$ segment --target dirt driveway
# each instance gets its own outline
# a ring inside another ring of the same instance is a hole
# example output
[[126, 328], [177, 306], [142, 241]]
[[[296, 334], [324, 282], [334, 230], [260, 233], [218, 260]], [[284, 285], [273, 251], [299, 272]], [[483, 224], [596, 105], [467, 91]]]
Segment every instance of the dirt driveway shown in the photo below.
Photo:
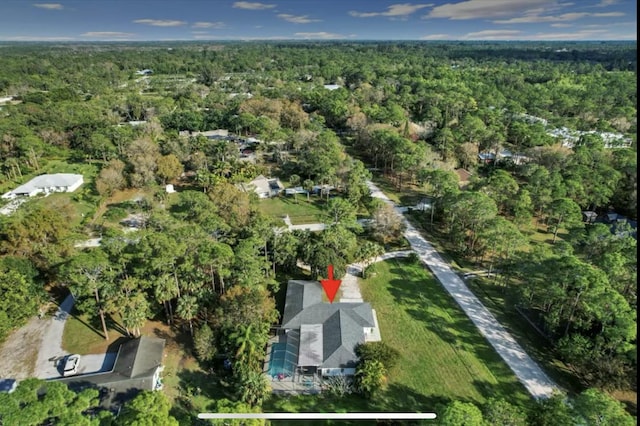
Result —
[[20, 380], [30, 377], [36, 377], [44, 379], [59, 376], [56, 366], [56, 361], [67, 354], [61, 348], [63, 330], [73, 304], [73, 297], [68, 295], [53, 315], [47, 314], [33, 318], [24, 326], [12, 333], [0, 347], [0, 378], [9, 378]]
[[35, 317], [30, 320], [26, 325], [15, 331], [10, 335], [0, 347], [0, 378], [9, 378], [20, 380], [33, 376], [37, 358], [47, 324], [48, 320]]

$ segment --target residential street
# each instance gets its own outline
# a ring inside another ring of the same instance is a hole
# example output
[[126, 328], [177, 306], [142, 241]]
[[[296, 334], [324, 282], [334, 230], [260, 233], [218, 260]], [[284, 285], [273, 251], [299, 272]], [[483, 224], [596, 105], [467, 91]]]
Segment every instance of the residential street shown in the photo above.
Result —
[[[478, 328], [481, 333], [510, 367], [532, 396], [537, 399], [550, 397], [557, 386], [528, 355], [509, 333], [501, 325], [467, 287], [463, 281], [453, 272], [451, 268], [434, 249], [407, 220], [403, 217], [407, 227], [405, 236], [415, 251], [444, 287]], [[373, 197], [378, 198], [395, 207], [394, 203], [372, 182], [366, 182]], [[402, 214], [397, 207], [398, 214]]]

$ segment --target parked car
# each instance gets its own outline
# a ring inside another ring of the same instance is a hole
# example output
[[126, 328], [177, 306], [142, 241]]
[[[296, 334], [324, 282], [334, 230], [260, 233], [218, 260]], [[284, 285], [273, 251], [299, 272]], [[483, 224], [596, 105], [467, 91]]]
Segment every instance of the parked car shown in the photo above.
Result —
[[76, 354], [73, 354], [68, 356], [65, 362], [63, 373], [63, 376], [71, 376], [77, 374], [77, 372], [79, 365], [80, 359], [80, 355]]

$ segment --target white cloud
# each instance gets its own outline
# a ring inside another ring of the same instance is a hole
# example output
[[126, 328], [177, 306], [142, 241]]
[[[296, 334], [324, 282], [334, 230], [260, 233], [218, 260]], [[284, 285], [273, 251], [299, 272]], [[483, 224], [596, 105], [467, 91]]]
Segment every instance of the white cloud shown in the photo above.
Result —
[[[581, 28], [604, 28], [611, 29], [612, 25], [610, 23], [607, 23], [603, 24], [592, 24], [582, 25]], [[616, 22], [615, 25], [616, 28], [623, 26], [633, 25], [637, 25], [637, 22], [634, 22], [628, 21], [626, 22]]]
[[299, 24], [303, 24], [315, 22], [319, 22], [322, 20], [318, 19], [312, 19], [307, 16], [309, 15], [299, 16], [288, 14], [278, 14], [277, 17], [289, 22]]
[[607, 39], [611, 40], [614, 39], [611, 34], [607, 34], [609, 30], [579, 30], [579, 31], [563, 33], [538, 33], [530, 37], [533, 40], [584, 40]]
[[324, 32], [298, 32], [294, 34], [295, 36], [307, 39], [342, 39], [347, 38], [343, 35], [334, 33]]
[[350, 11], [349, 13], [351, 16], [363, 18], [382, 16], [387, 17], [405, 17], [423, 8], [433, 6], [433, 4], [415, 4], [405, 3], [403, 4], [394, 4], [389, 6], [386, 11], [382, 12], [364, 12]]
[[431, 34], [424, 36], [420, 37], [421, 40], [449, 40], [454, 38], [447, 34]]
[[276, 5], [274, 4], [267, 4], [256, 2], [238, 1], [233, 3], [233, 7], [236, 8], [250, 10], [258, 10], [271, 9], [276, 7]]
[[512, 0], [508, 1], [502, 0], [469, 0], [457, 3], [448, 3], [435, 7], [426, 15], [422, 18], [446, 18], [454, 20], [462, 20], [484, 18], [493, 18], [517, 15], [529, 12], [533, 9], [540, 8], [556, 7], [559, 5], [553, 0]]
[[1, 38], [5, 40], [16, 41], [70, 41], [75, 40], [75, 37], [69, 37], [47, 36], [11, 36]]
[[36, 3], [32, 6], [39, 8], [51, 10], [61, 10], [64, 8], [62, 4], [58, 3]]
[[597, 4], [593, 6], [595, 7], [607, 7], [618, 3], [618, 0], [602, 0]]
[[506, 20], [495, 20], [494, 23], [501, 24], [510, 24], [533, 23], [556, 22], [572, 21], [589, 17], [597, 18], [616, 17], [620, 17], [626, 15], [622, 12], [591, 13], [583, 12], [572, 12], [559, 15], [547, 15], [543, 16], [539, 15], [532, 15], [508, 19]]
[[132, 21], [135, 23], [144, 24], [153, 26], [166, 27], [173, 27], [185, 25], [186, 23], [185, 21], [175, 20], [166, 20], [146, 19], [140, 19]]
[[480, 40], [512, 40], [518, 37], [522, 32], [518, 30], [484, 30], [482, 31], [466, 33], [465, 38], [469, 39]]
[[135, 35], [134, 33], [117, 32], [105, 31], [96, 31], [92, 32], [87, 32], [80, 35], [84, 37], [109, 38], [116, 38], [131, 37]]
[[557, 28], [562, 28], [569, 27], [573, 26], [573, 24], [561, 23], [554, 23], [549, 25], [552, 27]]
[[192, 28], [206, 28], [217, 29], [221, 29], [226, 27], [226, 24], [223, 22], [195, 22], [192, 26]]

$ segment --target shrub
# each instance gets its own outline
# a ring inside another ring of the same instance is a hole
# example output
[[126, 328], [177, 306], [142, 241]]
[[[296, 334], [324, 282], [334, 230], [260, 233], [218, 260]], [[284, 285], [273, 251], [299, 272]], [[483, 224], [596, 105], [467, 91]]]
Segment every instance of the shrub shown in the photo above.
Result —
[[368, 342], [358, 345], [356, 349], [356, 353], [360, 359], [361, 362], [368, 361], [377, 361], [381, 363], [386, 370], [390, 370], [395, 366], [400, 355], [398, 351], [385, 343], [381, 341], [376, 342]]

